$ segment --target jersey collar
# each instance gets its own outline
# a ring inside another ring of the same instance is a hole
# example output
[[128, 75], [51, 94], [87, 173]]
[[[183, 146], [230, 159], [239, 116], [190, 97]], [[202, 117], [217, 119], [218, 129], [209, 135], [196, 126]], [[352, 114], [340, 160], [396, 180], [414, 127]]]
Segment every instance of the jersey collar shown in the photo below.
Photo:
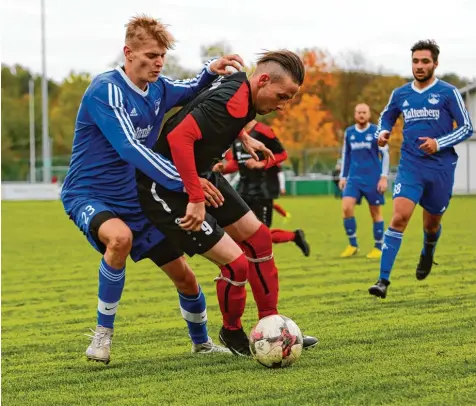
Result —
[[121, 66], [117, 65], [116, 69], [122, 77], [128, 86], [134, 91], [145, 98], [148, 94], [149, 88], [149, 83], [147, 86], [146, 90], [144, 90], [144, 91], [134, 84], [126, 74], [124, 70]]
[[421, 94], [430, 89], [434, 86], [435, 86], [438, 81], [439, 81], [438, 78], [435, 78], [434, 82], [428, 86], [423, 89], [419, 89], [414, 85], [414, 81], [412, 81], [411, 86], [414, 91], [420, 94]]
[[356, 123], [354, 126], [355, 130], [360, 133], [364, 133], [365, 132], [369, 129], [370, 125], [370, 123], [368, 123], [366, 127], [363, 129], [359, 129]]

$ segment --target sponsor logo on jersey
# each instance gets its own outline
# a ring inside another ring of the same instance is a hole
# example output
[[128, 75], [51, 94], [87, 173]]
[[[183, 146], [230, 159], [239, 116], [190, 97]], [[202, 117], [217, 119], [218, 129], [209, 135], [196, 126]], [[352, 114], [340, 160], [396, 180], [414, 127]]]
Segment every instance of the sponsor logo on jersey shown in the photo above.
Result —
[[138, 116], [138, 114], [135, 107], [131, 110], [131, 111], [129, 115], [131, 116], [129, 117], [134, 117]]
[[151, 131], [153, 127], [150, 125], [149, 125], [145, 128], [143, 128], [137, 127], [135, 131], [135, 139], [140, 140], [147, 138]]
[[402, 107], [408, 107], [409, 105], [409, 104], [407, 100], [405, 100], [402, 105]]
[[354, 142], [350, 143], [351, 148], [352, 150], [367, 149], [371, 149], [372, 147], [372, 143], [370, 142], [366, 142], [362, 141], [360, 142]]
[[365, 139], [368, 141], [372, 141], [373, 139], [372, 135], [368, 134], [369, 135], [366, 135]]
[[428, 102], [433, 105], [434, 105], [438, 104], [440, 99], [440, 95], [438, 94], [433, 93], [429, 95]]
[[408, 109], [404, 109], [403, 112], [405, 122], [421, 120], [438, 120], [440, 116], [440, 109], [428, 109], [424, 106], [422, 109], [418, 109], [412, 108]]

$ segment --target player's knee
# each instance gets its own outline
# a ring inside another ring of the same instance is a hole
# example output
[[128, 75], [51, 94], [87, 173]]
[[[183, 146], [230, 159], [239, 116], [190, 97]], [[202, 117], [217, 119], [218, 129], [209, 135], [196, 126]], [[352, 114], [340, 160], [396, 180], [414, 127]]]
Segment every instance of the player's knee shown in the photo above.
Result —
[[391, 227], [400, 231], [403, 231], [406, 227], [409, 221], [411, 216], [404, 213], [396, 212], [398, 213], [394, 213], [394, 214], [391, 221]]
[[440, 226], [441, 216], [425, 216], [424, 221], [424, 228], [427, 233], [433, 234], [437, 232]]
[[118, 232], [109, 238], [107, 245], [107, 250], [111, 251], [117, 254], [126, 256], [130, 253], [132, 246], [132, 242], [133, 238], [132, 233], [129, 229], [125, 230]]
[[342, 201], [342, 207], [344, 218], [354, 217], [354, 202], [347, 198], [344, 198]]
[[354, 210], [352, 206], [348, 205], [344, 205], [343, 208], [343, 212], [344, 218], [354, 217]]

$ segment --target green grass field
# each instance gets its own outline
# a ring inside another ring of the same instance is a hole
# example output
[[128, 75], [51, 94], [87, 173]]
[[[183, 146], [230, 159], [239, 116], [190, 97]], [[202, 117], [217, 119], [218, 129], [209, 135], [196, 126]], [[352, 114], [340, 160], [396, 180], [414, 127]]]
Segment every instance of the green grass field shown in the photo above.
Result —
[[[126, 286], [116, 320], [112, 362], [108, 366], [87, 362], [83, 356], [89, 340], [82, 334], [95, 325], [99, 255], [92, 250], [82, 235], [66, 217], [59, 202], [2, 202], [2, 404], [17, 405], [303, 405], [465, 405], [476, 403], [476, 198], [454, 198], [444, 221], [443, 234], [437, 249], [436, 260], [439, 264], [425, 282], [415, 280], [415, 269], [422, 243], [421, 212], [418, 208], [407, 232], [395, 267], [387, 300], [380, 300], [368, 295], [367, 289], [377, 279], [379, 263], [364, 258], [372, 246], [371, 222], [365, 205], [357, 209], [358, 233], [361, 251], [358, 257], [342, 261], [337, 257], [346, 244], [340, 216], [340, 202], [329, 198], [285, 198], [280, 201], [293, 215], [288, 225], [276, 214], [274, 226], [281, 228], [304, 228], [312, 246], [311, 256], [305, 259], [293, 244], [274, 246], [280, 274], [280, 311], [297, 322], [305, 333], [317, 335], [322, 342], [317, 349], [305, 352], [293, 367], [281, 370], [268, 370], [252, 360], [223, 355], [191, 356], [185, 323], [180, 316], [177, 296], [171, 283], [151, 262], [128, 265]], [[217, 272], [216, 267], [198, 257], [190, 261], [207, 295], [210, 333], [215, 341], [221, 324], [213, 279]], [[247, 331], [256, 320], [255, 306], [250, 293], [244, 320]], [[389, 220], [392, 204], [386, 204], [384, 217]]]

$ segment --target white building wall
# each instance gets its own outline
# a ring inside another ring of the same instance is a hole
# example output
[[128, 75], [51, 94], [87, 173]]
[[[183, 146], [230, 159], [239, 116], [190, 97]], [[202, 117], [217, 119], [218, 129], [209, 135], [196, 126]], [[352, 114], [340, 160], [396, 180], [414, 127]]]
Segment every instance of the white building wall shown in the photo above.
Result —
[[[455, 149], [459, 156], [458, 162], [455, 173], [455, 181], [453, 191], [454, 194], [476, 194], [476, 134], [473, 133], [473, 136], [466, 141], [456, 146]], [[462, 95], [464, 100], [473, 125], [474, 128], [476, 126], [476, 87]]]

